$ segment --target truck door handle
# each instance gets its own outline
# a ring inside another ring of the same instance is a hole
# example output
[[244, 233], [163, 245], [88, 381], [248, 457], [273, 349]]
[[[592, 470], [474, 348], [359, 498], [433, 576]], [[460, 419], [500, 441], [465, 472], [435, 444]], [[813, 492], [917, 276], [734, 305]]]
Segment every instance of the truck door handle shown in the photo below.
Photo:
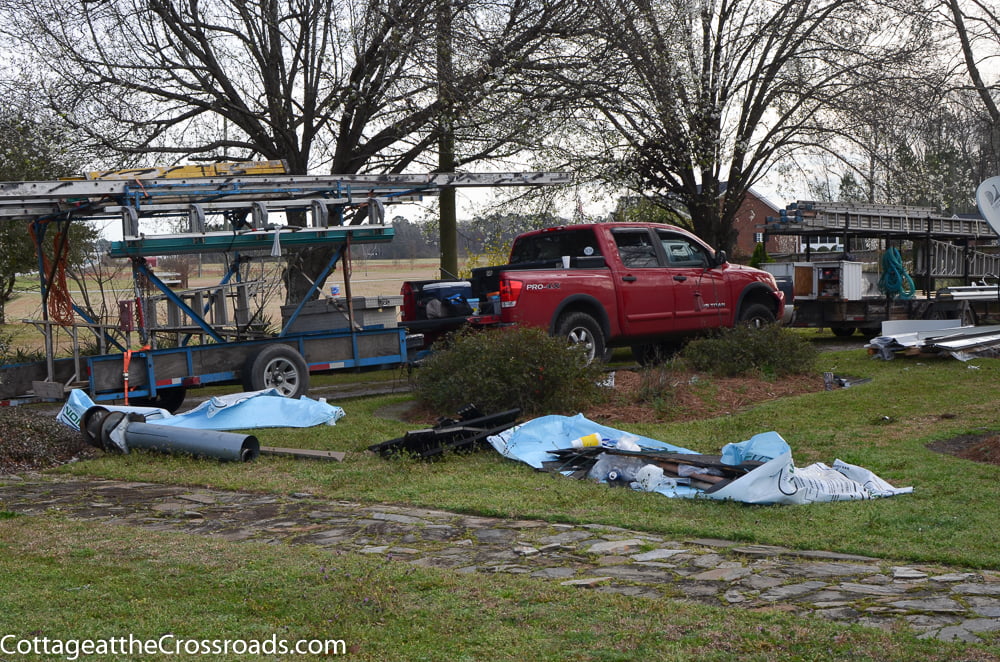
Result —
[[682, 282], [687, 280], [687, 276], [679, 275], [674, 275], [673, 278], [675, 281]]
[[638, 278], [632, 275], [622, 276], [622, 280], [626, 282], [635, 282]]

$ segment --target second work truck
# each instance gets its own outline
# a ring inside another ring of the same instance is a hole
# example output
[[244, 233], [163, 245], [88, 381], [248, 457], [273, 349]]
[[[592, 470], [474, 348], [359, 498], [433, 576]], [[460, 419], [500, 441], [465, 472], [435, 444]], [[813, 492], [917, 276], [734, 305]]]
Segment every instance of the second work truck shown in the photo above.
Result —
[[478, 326], [528, 325], [547, 329], [551, 333], [585, 345], [589, 359], [602, 358], [609, 347], [629, 346], [639, 362], [648, 362], [690, 336], [739, 323], [762, 325], [783, 318], [784, 296], [771, 273], [727, 262], [725, 252], [717, 252], [684, 228], [652, 223], [598, 223], [554, 227], [518, 235], [512, 246], [508, 265], [476, 268], [468, 280], [413, 281], [403, 284], [402, 325], [428, 339], [467, 324]]

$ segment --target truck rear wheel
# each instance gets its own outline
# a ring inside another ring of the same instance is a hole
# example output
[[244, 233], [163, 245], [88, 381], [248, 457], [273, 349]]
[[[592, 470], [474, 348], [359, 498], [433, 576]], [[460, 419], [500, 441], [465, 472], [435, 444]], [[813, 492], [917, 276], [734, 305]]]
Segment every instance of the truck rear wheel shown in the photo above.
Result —
[[832, 334], [838, 337], [849, 337], [855, 333], [855, 327], [831, 327]]
[[739, 323], [754, 328], [760, 328], [764, 326], [772, 324], [776, 321], [773, 313], [770, 308], [762, 304], [752, 304], [742, 308], [739, 318]]
[[585, 313], [578, 312], [568, 314], [559, 319], [556, 329], [556, 335], [566, 338], [571, 343], [585, 346], [585, 360], [588, 365], [595, 360], [603, 360], [605, 356], [605, 339], [600, 326], [594, 318]]
[[254, 391], [274, 388], [284, 397], [297, 398], [307, 392], [309, 383], [308, 367], [304, 359], [297, 351], [286, 345], [275, 344], [265, 347], [258, 353], [248, 358], [242, 377], [244, 389]]

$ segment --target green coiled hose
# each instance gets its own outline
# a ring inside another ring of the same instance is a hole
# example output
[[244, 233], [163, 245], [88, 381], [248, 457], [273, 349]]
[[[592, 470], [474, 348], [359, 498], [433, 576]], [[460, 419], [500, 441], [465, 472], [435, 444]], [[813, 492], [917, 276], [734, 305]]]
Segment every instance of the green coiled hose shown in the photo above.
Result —
[[916, 289], [912, 279], [906, 270], [899, 249], [890, 246], [884, 253], [881, 260], [882, 274], [879, 281], [879, 288], [883, 293], [892, 298], [909, 299], [914, 298]]

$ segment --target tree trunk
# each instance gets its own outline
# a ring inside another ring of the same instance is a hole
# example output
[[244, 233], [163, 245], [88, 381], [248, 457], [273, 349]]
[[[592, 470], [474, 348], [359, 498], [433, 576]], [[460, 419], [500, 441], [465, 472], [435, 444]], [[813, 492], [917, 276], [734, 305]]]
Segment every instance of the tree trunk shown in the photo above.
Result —
[[[335, 247], [327, 245], [303, 248], [290, 251], [286, 258], [286, 266], [282, 277], [286, 288], [285, 305], [296, 304], [303, 300], [311, 287], [315, 279], [325, 268], [335, 251]], [[317, 298], [322, 291], [322, 283], [315, 293], [312, 298]]]
[[[453, 172], [455, 168], [454, 101], [454, 74], [452, 41], [453, 37], [451, 3], [447, 0], [439, 0], [437, 15], [436, 55], [437, 59], [437, 91], [441, 109], [439, 117], [439, 128], [440, 134], [438, 142], [439, 156], [438, 171], [444, 173]], [[444, 187], [439, 194], [440, 278], [457, 278], [458, 270], [457, 241], [457, 220], [455, 190], [451, 187]]]

